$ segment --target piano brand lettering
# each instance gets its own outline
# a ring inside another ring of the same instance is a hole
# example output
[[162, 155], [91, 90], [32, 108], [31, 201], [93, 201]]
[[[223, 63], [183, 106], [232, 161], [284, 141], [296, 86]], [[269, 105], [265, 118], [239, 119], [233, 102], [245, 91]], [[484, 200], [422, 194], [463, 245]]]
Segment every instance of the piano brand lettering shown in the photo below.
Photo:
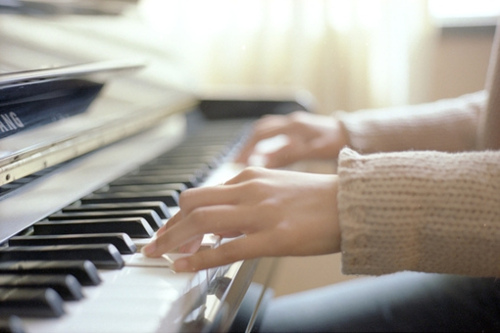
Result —
[[16, 130], [25, 126], [21, 120], [17, 115], [15, 112], [8, 112], [10, 113], [0, 114], [0, 132], [4, 133]]

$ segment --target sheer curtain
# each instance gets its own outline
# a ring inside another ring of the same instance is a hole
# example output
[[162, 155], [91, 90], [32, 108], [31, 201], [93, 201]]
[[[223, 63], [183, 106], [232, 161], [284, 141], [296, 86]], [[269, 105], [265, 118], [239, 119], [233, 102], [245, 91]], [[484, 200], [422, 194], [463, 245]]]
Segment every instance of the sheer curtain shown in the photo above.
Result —
[[139, 7], [142, 18], [162, 35], [164, 43], [182, 62], [201, 90], [222, 86], [253, 87], [304, 88], [313, 94], [318, 101], [319, 111], [326, 113], [340, 109], [349, 111], [364, 108], [390, 106], [425, 101], [434, 34], [428, 15], [427, 0], [185, 0], [142, 0]]

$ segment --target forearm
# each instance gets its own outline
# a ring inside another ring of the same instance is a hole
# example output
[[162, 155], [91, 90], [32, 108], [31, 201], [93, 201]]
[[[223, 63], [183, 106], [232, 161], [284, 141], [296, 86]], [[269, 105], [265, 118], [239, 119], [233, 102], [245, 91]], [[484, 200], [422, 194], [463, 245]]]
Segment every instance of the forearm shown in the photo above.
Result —
[[454, 152], [474, 150], [476, 146], [477, 126], [479, 115], [486, 102], [486, 95], [483, 91], [475, 94], [465, 95], [456, 99], [443, 100], [432, 103], [375, 110], [369, 110], [340, 114], [339, 119], [345, 130], [350, 147], [357, 151], [365, 153], [412, 150], [433, 150]]
[[362, 156], [346, 148], [341, 152], [339, 160], [339, 190], [338, 199], [344, 272], [350, 274], [382, 274], [406, 270], [429, 272], [461, 274], [475, 276], [500, 276], [500, 181], [500, 152], [444, 153], [430, 151], [376, 154]]

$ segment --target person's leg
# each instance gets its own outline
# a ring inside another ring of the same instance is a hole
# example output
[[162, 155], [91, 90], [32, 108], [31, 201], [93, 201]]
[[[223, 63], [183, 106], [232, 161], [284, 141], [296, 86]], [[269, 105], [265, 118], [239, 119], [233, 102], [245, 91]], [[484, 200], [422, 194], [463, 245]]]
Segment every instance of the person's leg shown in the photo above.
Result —
[[426, 332], [433, 331], [462, 331], [466, 332], [477, 331], [500, 331], [500, 280], [463, 277], [459, 276], [405, 272], [377, 277], [361, 278], [323, 288], [275, 298], [269, 305], [259, 326], [254, 328], [260, 332], [287, 332], [354, 331], [358, 332], [365, 331], [397, 332], [406, 331]]

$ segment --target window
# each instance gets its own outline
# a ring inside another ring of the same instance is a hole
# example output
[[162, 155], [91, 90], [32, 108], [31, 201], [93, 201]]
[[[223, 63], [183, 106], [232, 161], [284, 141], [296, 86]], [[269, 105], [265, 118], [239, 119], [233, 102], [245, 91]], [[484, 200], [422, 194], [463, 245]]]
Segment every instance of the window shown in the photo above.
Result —
[[500, 12], [500, 1], [484, 0], [429, 0], [429, 8], [431, 15], [440, 26], [485, 26], [496, 25]]

